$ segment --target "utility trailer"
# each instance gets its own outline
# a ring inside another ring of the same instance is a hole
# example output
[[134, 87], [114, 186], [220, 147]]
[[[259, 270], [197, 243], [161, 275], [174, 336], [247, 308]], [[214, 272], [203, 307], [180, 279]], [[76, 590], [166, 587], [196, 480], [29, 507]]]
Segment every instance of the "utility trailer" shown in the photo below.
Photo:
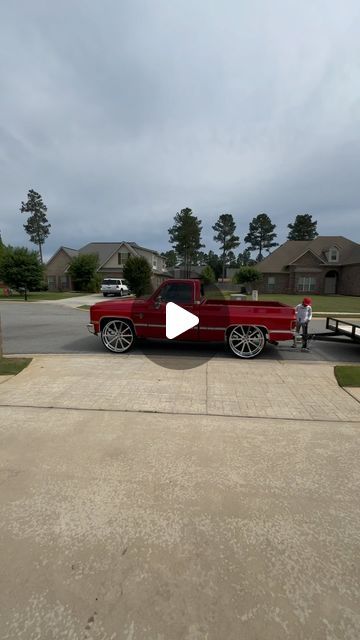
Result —
[[330, 317], [326, 317], [326, 329], [329, 331], [310, 334], [309, 337], [313, 340], [344, 342], [344, 338], [348, 338], [350, 341], [360, 343], [360, 324], [352, 323], [336, 318]]

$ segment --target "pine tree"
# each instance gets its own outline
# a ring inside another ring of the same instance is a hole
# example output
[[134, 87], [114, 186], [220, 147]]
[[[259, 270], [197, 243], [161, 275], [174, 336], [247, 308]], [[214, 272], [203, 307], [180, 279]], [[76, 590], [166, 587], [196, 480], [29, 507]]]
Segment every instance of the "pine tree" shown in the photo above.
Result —
[[220, 244], [220, 248], [222, 252], [222, 281], [224, 281], [228, 252], [240, 245], [239, 237], [235, 235], [236, 226], [232, 214], [223, 214], [219, 216], [218, 220], [212, 228], [216, 233], [214, 236], [214, 240]]
[[268, 215], [263, 213], [253, 218], [249, 225], [249, 232], [244, 240], [247, 245], [248, 243], [250, 251], [258, 251], [257, 261], [261, 261], [263, 258], [263, 249], [269, 249], [275, 246], [278, 246], [278, 243], [274, 241], [277, 235], [275, 231], [274, 232], [276, 225], [272, 223]]
[[169, 241], [172, 245], [176, 253], [184, 263], [186, 276], [189, 277], [191, 269], [191, 265], [195, 263], [198, 251], [204, 246], [201, 242], [201, 232], [202, 230], [201, 221], [195, 216], [190, 208], [184, 208], [174, 216], [174, 225], [168, 230], [169, 236]]
[[311, 240], [315, 239], [318, 235], [317, 230], [317, 221], [312, 221], [312, 214], [297, 214], [294, 222], [287, 225], [290, 230], [288, 234], [288, 240]]
[[220, 258], [217, 254], [214, 253], [214, 251], [210, 250], [207, 256], [206, 263], [207, 264], [211, 267], [215, 274], [216, 281], [219, 279], [222, 273], [222, 262]]
[[250, 266], [254, 264], [254, 260], [251, 259], [251, 253], [250, 249], [246, 248], [243, 252], [239, 253], [236, 262], [236, 266], [240, 267], [245, 266]]
[[46, 216], [47, 208], [42, 199], [41, 195], [32, 189], [30, 189], [27, 198], [28, 198], [26, 203], [22, 202], [20, 210], [21, 213], [28, 213], [32, 214], [28, 218], [27, 223], [23, 225], [26, 232], [29, 235], [31, 242], [38, 246], [40, 261], [43, 265], [42, 246], [46, 238], [49, 236], [51, 224], [49, 224]]
[[166, 268], [168, 269], [176, 266], [178, 259], [175, 251], [173, 249], [162, 253], [161, 255], [165, 260]]

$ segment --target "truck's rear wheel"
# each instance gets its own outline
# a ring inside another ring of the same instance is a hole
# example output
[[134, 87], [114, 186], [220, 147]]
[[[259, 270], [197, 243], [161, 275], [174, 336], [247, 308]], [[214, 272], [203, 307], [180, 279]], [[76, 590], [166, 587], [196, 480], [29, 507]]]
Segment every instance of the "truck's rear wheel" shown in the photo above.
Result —
[[130, 323], [123, 320], [112, 319], [106, 322], [102, 328], [101, 333], [101, 338], [105, 348], [114, 353], [123, 353], [129, 350], [133, 345], [135, 338], [134, 330]]
[[258, 356], [264, 350], [266, 343], [266, 339], [263, 330], [259, 327], [251, 325], [237, 325], [230, 330], [228, 337], [228, 343], [231, 350], [237, 357], [248, 359]]

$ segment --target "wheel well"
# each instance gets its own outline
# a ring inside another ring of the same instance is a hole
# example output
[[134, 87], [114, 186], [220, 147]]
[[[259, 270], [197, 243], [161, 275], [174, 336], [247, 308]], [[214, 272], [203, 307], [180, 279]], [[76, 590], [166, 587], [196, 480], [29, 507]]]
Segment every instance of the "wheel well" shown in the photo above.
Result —
[[118, 320], [127, 322], [131, 327], [134, 333], [136, 336], [136, 332], [135, 327], [132, 320], [126, 317], [116, 317], [108, 316], [110, 317], [105, 317], [101, 318], [100, 323], [100, 330], [101, 332], [103, 328], [106, 323], [112, 320]]

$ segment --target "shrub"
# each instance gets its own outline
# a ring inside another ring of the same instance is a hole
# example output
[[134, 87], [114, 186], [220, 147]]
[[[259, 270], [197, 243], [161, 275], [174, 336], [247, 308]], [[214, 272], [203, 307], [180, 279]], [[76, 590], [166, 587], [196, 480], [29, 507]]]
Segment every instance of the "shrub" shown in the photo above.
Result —
[[151, 280], [152, 270], [147, 260], [143, 257], [135, 257], [131, 256], [126, 262], [124, 266], [123, 275], [128, 284], [131, 291], [138, 297], [151, 291]]
[[205, 285], [206, 284], [210, 284], [214, 283], [216, 279], [214, 271], [209, 264], [207, 267], [206, 265], [201, 273], [201, 278]]
[[94, 288], [95, 280], [97, 276], [96, 271], [98, 267], [98, 256], [95, 254], [82, 254], [72, 258], [72, 259], [68, 270], [76, 290], [83, 292], [89, 292]]
[[262, 273], [255, 268], [250, 266], [244, 266], [239, 269], [235, 274], [233, 278], [233, 282], [237, 284], [241, 284], [252, 283], [257, 282], [262, 279]]

